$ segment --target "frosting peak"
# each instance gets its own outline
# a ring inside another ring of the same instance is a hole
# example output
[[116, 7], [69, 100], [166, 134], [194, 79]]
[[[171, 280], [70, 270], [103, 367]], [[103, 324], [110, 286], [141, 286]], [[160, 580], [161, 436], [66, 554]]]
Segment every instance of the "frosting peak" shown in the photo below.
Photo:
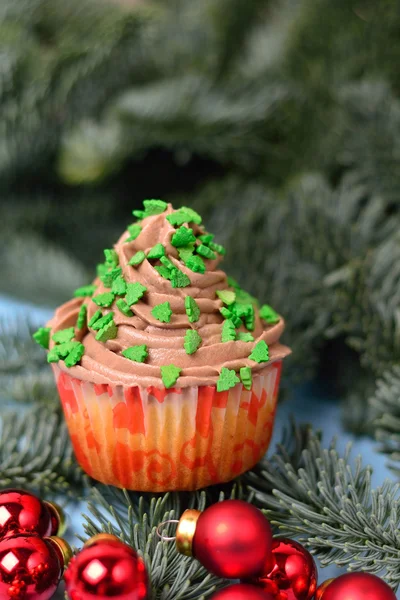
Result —
[[[224, 248], [213, 242], [213, 236], [206, 232], [197, 213], [187, 208], [176, 210], [161, 201], [145, 201], [145, 211], [134, 211], [141, 221], [130, 226], [112, 249], [105, 251], [106, 263], [98, 266], [98, 276], [92, 285], [76, 292], [77, 297], [60, 307], [49, 324], [52, 334], [75, 326], [75, 339], [83, 344], [81, 362], [68, 369], [72, 376], [96, 383], [166, 387], [165, 367], [175, 366], [173, 387], [208, 385], [224, 385], [220, 375], [226, 368], [242, 374], [243, 385], [252, 372], [258, 372], [289, 353], [289, 349], [277, 343], [284, 328], [283, 319], [267, 306], [259, 310], [256, 300], [246, 293], [219, 268], [224, 252]], [[86, 315], [82, 327], [77, 327], [78, 315]], [[54, 339], [50, 343], [51, 353], [58, 348]]]

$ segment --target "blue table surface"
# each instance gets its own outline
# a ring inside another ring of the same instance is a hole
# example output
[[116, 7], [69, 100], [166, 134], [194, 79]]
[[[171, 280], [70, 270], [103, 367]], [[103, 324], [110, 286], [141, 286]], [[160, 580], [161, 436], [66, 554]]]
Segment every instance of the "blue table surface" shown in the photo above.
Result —
[[[376, 445], [368, 438], [355, 438], [341, 427], [339, 402], [335, 399], [326, 397], [321, 387], [311, 385], [303, 387], [295, 392], [288, 401], [281, 404], [278, 411], [274, 433], [270, 448], [274, 448], [276, 442], [280, 440], [283, 428], [287, 426], [290, 415], [294, 415], [297, 422], [311, 423], [315, 429], [323, 430], [323, 439], [327, 446], [333, 437], [337, 437], [337, 446], [339, 453], [343, 451], [350, 440], [353, 445], [353, 456], [362, 455], [363, 463], [372, 465], [374, 470], [372, 479], [374, 487], [381, 485], [386, 477], [390, 479], [391, 475], [386, 465], [386, 461], [384, 456], [376, 452]], [[51, 309], [42, 308], [0, 295], [0, 317], [12, 320], [20, 315], [24, 317], [29, 314], [38, 325], [43, 324], [51, 313]], [[67, 537], [71, 543], [79, 547], [79, 542], [75, 536], [83, 533], [82, 524], [80, 516], [85, 509], [85, 503], [73, 507], [68, 511], [69, 523], [69, 532]], [[319, 581], [321, 582], [328, 578], [337, 576], [346, 571], [332, 565], [324, 569], [319, 566]], [[62, 598], [62, 589], [55, 597]], [[397, 596], [400, 600], [400, 591]]]

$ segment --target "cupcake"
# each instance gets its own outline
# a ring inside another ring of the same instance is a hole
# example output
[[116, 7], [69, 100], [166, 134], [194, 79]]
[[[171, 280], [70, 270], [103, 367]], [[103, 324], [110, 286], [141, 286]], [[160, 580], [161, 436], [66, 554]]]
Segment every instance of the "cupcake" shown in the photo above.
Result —
[[145, 200], [143, 211], [133, 211], [137, 221], [130, 225], [113, 248], [104, 250], [105, 262], [97, 266], [97, 277], [92, 284], [76, 289], [73, 299], [58, 308], [47, 327], [39, 329], [33, 337], [48, 350], [47, 359], [52, 366], [76, 458], [88, 475], [106, 484], [138, 491], [192, 490], [230, 480], [254, 466], [267, 450], [273, 427], [282, 360], [290, 351], [279, 343], [285, 321], [268, 305], [261, 305], [218, 267], [226, 251], [204, 227], [200, 215], [186, 206], [177, 210], [161, 200]]

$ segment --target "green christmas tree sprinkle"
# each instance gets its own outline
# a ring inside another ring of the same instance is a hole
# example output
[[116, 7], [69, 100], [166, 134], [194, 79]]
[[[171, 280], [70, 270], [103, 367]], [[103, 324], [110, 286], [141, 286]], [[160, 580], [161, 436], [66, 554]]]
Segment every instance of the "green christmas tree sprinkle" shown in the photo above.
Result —
[[145, 218], [146, 216], [146, 214], [144, 210], [138, 210], [136, 209], [132, 211], [133, 216], [134, 216], [140, 220]]
[[147, 257], [148, 260], [153, 260], [160, 259], [161, 257], [165, 256], [165, 248], [162, 243], [158, 243], [148, 252]]
[[183, 206], [182, 206], [180, 210], [181, 211], [185, 213], [189, 217], [189, 221], [187, 222], [192, 222], [198, 225], [201, 225], [202, 221], [202, 217], [193, 209], [189, 207]]
[[188, 223], [193, 222], [200, 225], [202, 221], [201, 216], [192, 209], [186, 207], [182, 207], [182, 208], [169, 215], [166, 216], [166, 218], [169, 222], [169, 223], [175, 227]]
[[113, 281], [117, 278], [122, 275], [122, 268], [118, 267], [115, 267], [101, 275], [100, 278], [103, 283], [107, 288], [111, 288]]
[[171, 279], [171, 284], [173, 288], [183, 288], [191, 285], [191, 283], [189, 277], [184, 273], [183, 272], [176, 269], [176, 271], [172, 272]]
[[122, 351], [122, 355], [126, 358], [132, 361], [142, 363], [147, 359], [148, 355], [147, 346], [145, 345], [137, 345], [128, 348]]
[[191, 243], [196, 241], [196, 239], [192, 229], [188, 228], [182, 225], [174, 234], [171, 239], [171, 244], [175, 247], [182, 247], [186, 246]]
[[43, 348], [47, 349], [49, 348], [50, 336], [51, 328], [49, 327], [40, 327], [33, 335], [33, 340], [34, 338], [35, 342], [42, 346]]
[[249, 342], [253, 342], [254, 340], [254, 338], [252, 334], [248, 332], [238, 332], [236, 337], [237, 341]]
[[87, 320], [87, 306], [84, 304], [82, 304], [79, 311], [76, 324], [76, 327], [81, 330], [82, 329], [86, 326]]
[[264, 304], [260, 309], [259, 313], [261, 318], [269, 324], [275, 324], [279, 322], [280, 318], [279, 314], [270, 306], [266, 304]]
[[178, 248], [178, 253], [181, 260], [185, 263], [192, 256], [194, 251], [195, 245], [196, 244], [192, 243], [180, 248]]
[[127, 293], [125, 299], [129, 307], [130, 306], [137, 303], [147, 290], [147, 288], [138, 282], [133, 283], [127, 283]]
[[200, 309], [195, 299], [190, 296], [186, 296], [185, 299], [185, 310], [189, 320], [189, 322], [193, 323], [198, 321], [201, 313], [200, 314]]
[[96, 290], [96, 285], [92, 284], [94, 285], [88, 285], [77, 288], [74, 292], [74, 297], [88, 297], [93, 295], [93, 294]]
[[251, 304], [252, 308], [252, 312], [249, 313], [245, 318], [245, 324], [246, 328], [250, 331], [254, 331], [255, 327], [255, 315], [254, 308]]
[[240, 383], [240, 379], [236, 375], [235, 371], [224, 367], [222, 367], [221, 372], [219, 378], [217, 382], [217, 391], [219, 392], [226, 391], [234, 387], [238, 383]]
[[221, 245], [217, 244], [213, 242], [211, 242], [210, 241], [209, 246], [211, 249], [211, 250], [215, 251], [219, 254], [221, 255], [225, 255], [226, 253], [226, 249]]
[[221, 339], [222, 342], [226, 342], [236, 340], [236, 335], [235, 326], [232, 320], [230, 319], [226, 319], [228, 320], [225, 320], [222, 326]]
[[191, 255], [185, 262], [185, 264], [188, 268], [194, 272], [204, 274], [206, 270], [206, 268], [205, 264], [203, 260], [200, 256], [195, 255]]
[[57, 348], [54, 348], [48, 352], [47, 357], [47, 362], [50, 363], [55, 363], [59, 362], [60, 358], [60, 357], [56, 349]]
[[261, 340], [256, 344], [251, 353], [249, 356], [249, 359], [253, 360], [258, 363], [265, 362], [269, 361], [269, 350], [268, 346], [264, 340]]
[[173, 272], [173, 271], [162, 265], [160, 266], [155, 266], [154, 268], [162, 277], [166, 279], [171, 280]]
[[98, 309], [93, 315], [88, 324], [90, 326], [88, 327], [93, 327], [93, 326], [96, 322], [96, 321], [102, 317], [102, 313], [100, 309]]
[[208, 246], [213, 240], [214, 239], [214, 235], [212, 234], [201, 234], [198, 239], [203, 242], [203, 244]]
[[184, 349], [188, 355], [194, 354], [200, 346], [202, 342], [202, 338], [196, 330], [188, 329], [186, 332], [184, 340]]
[[79, 342], [71, 340], [72, 341], [65, 342], [54, 347], [55, 353], [56, 351], [59, 357], [59, 358], [64, 359], [68, 356], [70, 352], [74, 349]]
[[114, 280], [112, 284], [111, 291], [114, 295], [121, 296], [125, 295], [127, 290], [127, 285], [123, 277], [120, 275]]
[[103, 293], [93, 297], [92, 299], [94, 303], [98, 306], [103, 307], [110, 307], [114, 300], [114, 294], [111, 292], [105, 292]]
[[79, 363], [81, 359], [84, 354], [85, 348], [83, 344], [81, 343], [77, 343], [68, 355], [65, 360], [65, 365], [68, 369], [74, 366], [78, 363]]
[[141, 250], [140, 250], [133, 255], [129, 261], [128, 264], [132, 266], [137, 266], [141, 264], [144, 260], [146, 257], [145, 253]]
[[54, 334], [53, 333], [52, 340], [57, 344], [62, 344], [62, 343], [71, 341], [74, 337], [75, 333], [75, 331], [74, 327], [70, 327], [59, 331]]
[[142, 228], [140, 224], [135, 223], [135, 224], [130, 225], [126, 228], [129, 233], [129, 237], [126, 239], [126, 243], [129, 242], [133, 241], [138, 237], [142, 230]]
[[209, 248], [206, 245], [202, 244], [199, 246], [197, 246], [196, 251], [198, 254], [207, 259], [214, 260], [217, 258], [217, 255]]
[[114, 314], [113, 312], [110, 312], [95, 321], [92, 326], [93, 330], [97, 331], [100, 330], [110, 323], [113, 320]]
[[170, 304], [167, 300], [166, 302], [156, 305], [151, 311], [151, 313], [154, 317], [155, 318], [161, 322], [168, 323], [171, 321], [172, 312]]
[[164, 267], [165, 266], [170, 272], [178, 268], [174, 265], [174, 264], [168, 257], [164, 256], [162, 256], [161, 258], [160, 256], [160, 261]]
[[118, 332], [118, 328], [113, 319], [108, 324], [106, 324], [103, 328], [99, 330], [95, 338], [96, 340], [101, 342], [104, 343], [109, 340], [114, 339], [117, 337]]
[[117, 252], [113, 249], [105, 249], [104, 251], [105, 259], [106, 263], [111, 267], [117, 267], [119, 263], [119, 260]]
[[164, 384], [167, 389], [173, 386], [176, 382], [181, 372], [181, 369], [172, 364], [164, 366], [161, 366], [161, 377]]
[[246, 390], [250, 390], [252, 386], [252, 372], [250, 367], [245, 366], [240, 368], [240, 378], [242, 382], [242, 383]]
[[236, 295], [235, 292], [228, 290], [220, 290], [216, 291], [217, 296], [221, 299], [223, 303], [229, 306], [230, 305], [234, 303], [236, 299]]
[[224, 317], [225, 319], [229, 319], [233, 321], [235, 327], [239, 327], [243, 324], [242, 323], [241, 319], [233, 312], [225, 307], [223, 307], [219, 309], [219, 310]]
[[99, 263], [98, 265], [97, 263], [96, 270], [97, 276], [101, 278], [100, 279], [107, 273], [109, 266], [103, 263]]
[[126, 316], [131, 318], [134, 314], [129, 307], [129, 306], [124, 299], [121, 298], [116, 301], [116, 305], [120, 311], [122, 313]]
[[143, 201], [143, 206], [144, 204], [146, 216], [150, 216], [157, 215], [162, 213], [167, 209], [168, 205], [166, 202], [158, 199], [148, 199]]

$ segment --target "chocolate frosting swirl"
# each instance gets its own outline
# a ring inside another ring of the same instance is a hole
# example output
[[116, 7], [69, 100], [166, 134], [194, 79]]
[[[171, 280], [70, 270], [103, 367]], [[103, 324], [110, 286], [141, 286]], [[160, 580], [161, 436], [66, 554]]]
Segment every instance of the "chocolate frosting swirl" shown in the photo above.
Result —
[[[104, 343], [95, 340], [96, 331], [87, 328], [79, 333], [76, 329], [76, 336], [86, 347], [80, 364], [68, 369], [60, 360], [60, 367], [76, 378], [96, 383], [129, 386], [134, 385], [164, 387], [161, 377], [160, 366], [172, 364], [183, 369], [174, 387], [215, 385], [223, 366], [237, 371], [244, 366], [250, 366], [254, 373], [261, 372], [273, 362], [286, 356], [291, 351], [278, 342], [284, 328], [284, 322], [282, 318], [274, 325], [263, 324], [255, 307], [254, 342], [235, 341], [221, 342], [221, 335], [224, 319], [219, 310], [224, 305], [216, 294], [217, 290], [230, 290], [226, 274], [217, 267], [222, 257], [212, 260], [205, 259], [206, 269], [205, 274], [195, 273], [185, 266], [179, 258], [177, 250], [171, 243], [171, 239], [176, 230], [165, 217], [175, 211], [169, 204], [165, 213], [144, 218], [141, 223], [142, 231], [134, 241], [127, 242], [130, 233], [125, 232], [114, 247], [118, 255], [123, 277], [127, 283], [139, 282], [148, 289], [142, 299], [130, 307], [135, 316], [125, 317], [114, 304], [108, 309], [102, 309], [103, 315], [112, 310], [118, 330], [117, 337]], [[160, 275], [151, 263], [146, 259], [136, 268], [127, 263], [137, 251], [142, 250], [146, 253], [158, 243], [163, 244], [169, 259], [190, 278], [191, 285], [184, 288], [172, 288], [171, 282]], [[59, 307], [49, 325], [53, 333], [75, 325], [80, 307], [84, 302], [87, 306], [88, 323], [98, 307], [91, 298], [76, 298]], [[147, 345], [148, 357], [144, 363], [134, 362], [122, 356], [121, 352], [128, 347], [143, 344]], [[196, 329], [202, 338], [201, 346], [194, 354], [188, 355], [184, 348], [184, 335], [189, 328]], [[256, 343], [263, 339], [269, 346], [270, 361], [259, 364], [248, 358]], [[173, 312], [170, 323], [161, 323], [150, 314], [153, 307], [168, 301]], [[189, 322], [185, 309], [185, 299], [187, 295], [194, 297], [201, 311], [199, 320], [193, 323]], [[100, 280], [96, 278], [96, 295], [109, 291]], [[195, 235], [205, 233], [201, 226], [191, 224]], [[237, 331], [247, 331], [244, 326]]]

